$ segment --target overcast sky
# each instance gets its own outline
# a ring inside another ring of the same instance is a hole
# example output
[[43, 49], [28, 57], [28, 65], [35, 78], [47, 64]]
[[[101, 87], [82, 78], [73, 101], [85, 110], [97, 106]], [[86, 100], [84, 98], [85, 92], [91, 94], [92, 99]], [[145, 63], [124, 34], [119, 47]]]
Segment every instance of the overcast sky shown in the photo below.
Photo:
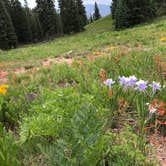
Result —
[[[110, 5], [111, 4], [111, 0], [83, 0], [85, 4], [94, 4], [95, 2], [95, 1], [100, 4], [106, 4]], [[36, 3], [35, 5], [35, 0], [27, 0], [28, 3], [30, 8], [31, 8], [35, 7]], [[23, 3], [25, 1], [23, 0], [19, 0]], [[57, 5], [57, 0], [55, 0], [56, 2]]]

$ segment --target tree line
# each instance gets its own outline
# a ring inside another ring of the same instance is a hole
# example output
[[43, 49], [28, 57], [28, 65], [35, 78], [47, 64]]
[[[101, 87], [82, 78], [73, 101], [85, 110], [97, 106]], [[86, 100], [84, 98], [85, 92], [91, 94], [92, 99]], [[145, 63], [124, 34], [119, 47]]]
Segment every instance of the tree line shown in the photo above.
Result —
[[130, 27], [153, 19], [153, 18], [157, 16], [166, 15], [166, 0], [113, 0], [112, 3], [111, 9], [112, 13], [112, 17], [114, 20], [115, 28], [117, 29], [121, 29]]
[[34, 9], [30, 9], [26, 0], [24, 6], [22, 6], [19, 0], [0, 0], [0, 49], [7, 49], [16, 48], [18, 44], [24, 44], [34, 42], [38, 42], [47, 39], [53, 38], [59, 36], [63, 34], [67, 34], [79, 32], [84, 30], [84, 26], [88, 23], [85, 8], [83, 4], [82, 0], [59, 0], [59, 7], [58, 11], [55, 7], [54, 0], [36, 0], [36, 6]]

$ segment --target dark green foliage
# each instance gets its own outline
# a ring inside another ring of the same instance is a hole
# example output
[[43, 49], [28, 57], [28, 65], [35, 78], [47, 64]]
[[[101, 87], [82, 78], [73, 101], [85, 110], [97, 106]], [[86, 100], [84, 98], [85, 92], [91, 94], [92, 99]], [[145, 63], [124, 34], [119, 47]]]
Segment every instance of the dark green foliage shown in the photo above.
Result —
[[18, 38], [18, 41], [21, 43], [27, 43], [31, 42], [32, 38], [32, 36], [26, 13], [23, 7], [22, 7], [20, 2], [18, 1], [20, 0], [11, 0], [11, 12], [10, 12], [13, 24]]
[[11, 19], [8, 13], [3, 1], [0, 1], [0, 49], [9, 49], [13, 47], [15, 48], [17, 43], [17, 39], [13, 26]]
[[166, 0], [156, 0], [157, 12], [158, 17], [159, 16], [166, 15]]
[[125, 28], [123, 27], [128, 27], [128, 9], [126, 3], [126, 1], [121, 0], [117, 0], [117, 5], [116, 10], [114, 15], [115, 21], [115, 25], [116, 29]]
[[101, 18], [100, 12], [98, 6], [96, 2], [95, 3], [94, 11], [93, 18], [95, 20], [97, 20]]
[[41, 40], [43, 36], [42, 28], [37, 14], [35, 12], [31, 12], [31, 25], [32, 39], [33, 42], [37, 42]]
[[93, 17], [94, 16], [90, 15], [89, 21], [91, 24], [94, 20], [93, 21]]
[[82, 0], [76, 0], [77, 10], [78, 11], [77, 16], [79, 18], [79, 22], [80, 28], [82, 31], [84, 27], [87, 23], [87, 18], [85, 8], [83, 5], [83, 4]]
[[116, 8], [117, 0], [112, 0], [111, 10], [112, 18], [115, 19], [115, 12]]
[[55, 36], [57, 32], [56, 16], [56, 12], [54, 2], [53, 0], [36, 0], [37, 6], [35, 10], [38, 14], [39, 18], [43, 31], [45, 37], [47, 38], [53, 36]]
[[86, 15], [85, 8], [83, 5], [83, 4], [82, 0], [59, 0], [60, 13], [62, 21], [63, 29], [64, 33], [67, 34], [74, 32], [78, 32], [82, 31], [84, 27], [87, 23], [87, 19]]
[[155, 4], [153, 0], [118, 0], [114, 0], [112, 4], [112, 16], [114, 20], [115, 18], [115, 27], [118, 29], [128, 27], [139, 24], [146, 21], [153, 19], [156, 15], [156, 11]]

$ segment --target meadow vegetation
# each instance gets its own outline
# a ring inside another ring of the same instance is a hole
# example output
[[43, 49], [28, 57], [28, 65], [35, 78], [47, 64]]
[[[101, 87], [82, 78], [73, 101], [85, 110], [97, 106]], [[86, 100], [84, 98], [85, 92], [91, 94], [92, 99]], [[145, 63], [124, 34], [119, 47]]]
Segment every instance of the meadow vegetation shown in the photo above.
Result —
[[[72, 64], [51, 65], [47, 68], [42, 68], [37, 71], [33, 70], [29, 73], [22, 75], [11, 75], [6, 85], [0, 85], [0, 165], [7, 166], [23, 165], [74, 166], [147, 166], [158, 166], [157, 155], [151, 160], [149, 156], [151, 149], [150, 144], [156, 144], [155, 137], [160, 138], [165, 136], [166, 118], [166, 97], [165, 76], [166, 28], [166, 21], [165, 17], [159, 18], [151, 22], [121, 31], [114, 31], [110, 22], [111, 17], [109, 16], [86, 26], [86, 31], [81, 33], [56, 39], [47, 43], [36, 44], [8, 51], [0, 51], [0, 56], [1, 64], [7, 62], [16, 62], [18, 67], [31, 65], [34, 66], [40, 66], [40, 62], [46, 58], [63, 56], [67, 58], [73, 58]], [[3, 70], [11, 70], [16, 67], [14, 64], [9, 65], [6, 69], [1, 66]]]

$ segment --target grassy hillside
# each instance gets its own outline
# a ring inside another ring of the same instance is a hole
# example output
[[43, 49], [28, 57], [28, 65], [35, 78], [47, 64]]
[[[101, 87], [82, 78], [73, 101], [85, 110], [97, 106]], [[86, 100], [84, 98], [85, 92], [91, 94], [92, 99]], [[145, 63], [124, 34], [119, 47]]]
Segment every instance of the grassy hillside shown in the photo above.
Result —
[[[114, 31], [112, 25], [111, 17], [108, 16], [87, 26], [85, 32], [56, 39], [51, 42], [28, 46], [9, 51], [0, 51], [0, 79], [3, 75], [1, 72], [10, 69], [12, 71], [7, 84], [0, 86], [0, 165], [9, 166], [29, 166], [33, 165], [40, 166], [128, 166], [165, 166], [166, 136], [166, 68], [165, 64], [166, 40], [166, 20], [164, 17], [139, 26], [121, 31]], [[58, 59], [68, 63], [55, 64], [49, 65], [45, 68], [41, 67], [42, 58], [61, 57], [63, 56], [67, 58]], [[27, 73], [15, 74], [13, 68], [17, 68], [21, 66], [32, 67]], [[39, 65], [41, 68], [34, 67]]]
[[74, 35], [67, 36], [60, 38], [54, 40], [46, 43], [36, 44], [32, 45], [28, 45], [22, 48], [19, 48], [15, 50], [5, 51], [0, 51], [0, 59], [1, 63], [4, 62], [9, 62], [13, 61], [18, 62], [18, 66], [34, 65], [44, 58], [53, 57], [63, 56], [67, 55], [67, 53], [72, 51], [72, 56], [83, 54], [84, 55], [94, 50], [99, 49], [104, 46], [111, 45], [123, 45], [131, 48], [136, 47], [139, 45], [148, 48], [152, 49], [158, 54], [162, 54], [164, 48], [159, 44], [159, 40], [161, 36], [165, 36], [166, 22], [165, 18], [159, 19], [151, 23], [122, 31], [117, 32], [113, 30], [112, 25], [111, 16], [108, 16], [87, 26], [85, 32]]

